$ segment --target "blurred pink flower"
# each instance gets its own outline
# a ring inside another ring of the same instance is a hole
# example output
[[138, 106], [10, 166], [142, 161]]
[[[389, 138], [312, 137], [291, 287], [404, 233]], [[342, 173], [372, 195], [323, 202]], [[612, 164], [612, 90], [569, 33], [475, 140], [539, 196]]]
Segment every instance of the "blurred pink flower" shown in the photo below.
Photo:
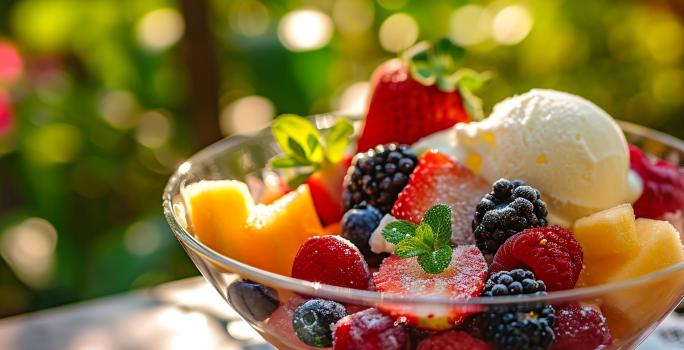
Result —
[[0, 84], [10, 84], [17, 80], [21, 76], [24, 67], [22, 58], [14, 45], [7, 41], [0, 41]]
[[13, 118], [12, 107], [9, 100], [8, 96], [4, 92], [0, 91], [0, 137], [5, 136], [12, 130], [14, 121]]

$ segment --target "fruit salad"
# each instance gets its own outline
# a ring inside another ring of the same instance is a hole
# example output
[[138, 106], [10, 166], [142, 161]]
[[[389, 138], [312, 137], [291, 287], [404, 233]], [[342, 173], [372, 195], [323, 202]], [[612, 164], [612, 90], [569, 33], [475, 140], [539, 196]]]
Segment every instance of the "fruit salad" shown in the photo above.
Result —
[[[491, 300], [503, 297], [542, 297], [552, 293], [631, 280], [684, 261], [680, 232], [675, 226], [684, 209], [684, 173], [677, 165], [654, 159], [637, 147], [628, 144], [618, 124], [602, 109], [581, 97], [551, 90], [534, 90], [499, 103], [488, 118], [479, 121], [479, 104], [471, 92], [481, 85], [482, 75], [458, 67], [454, 61], [441, 62], [449, 48], [440, 42], [405, 60], [394, 59], [381, 65], [373, 76], [373, 89], [367, 113], [353, 139], [354, 124], [343, 117], [321, 132], [308, 119], [290, 115], [278, 117], [271, 130], [283, 153], [269, 162], [277, 180], [264, 182], [258, 190], [236, 180], [207, 180], [190, 184], [182, 191], [189, 229], [203, 243], [219, 253], [259, 269], [327, 285], [375, 292], [385, 296]], [[681, 279], [629, 292], [616, 291], [608, 297], [585, 302], [499, 304], [489, 307], [433, 306], [393, 303], [365, 306], [280, 291], [253, 281], [237, 279], [227, 289], [227, 300], [244, 317], [295, 348], [374, 349], [593, 349], [606, 347], [630, 335], [625, 330], [653, 312], [650, 304], [640, 302], [683, 290]]]

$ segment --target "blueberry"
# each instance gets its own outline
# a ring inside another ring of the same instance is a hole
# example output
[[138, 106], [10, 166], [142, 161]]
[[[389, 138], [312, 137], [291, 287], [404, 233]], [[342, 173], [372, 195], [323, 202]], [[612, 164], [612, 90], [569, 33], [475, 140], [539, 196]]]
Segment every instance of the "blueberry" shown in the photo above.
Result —
[[298, 338], [308, 345], [316, 347], [328, 347], [332, 346], [333, 335], [331, 327], [342, 318], [348, 315], [344, 306], [336, 302], [322, 299], [312, 299], [299, 306], [294, 312], [292, 321], [293, 327]]
[[227, 291], [227, 297], [229, 302], [236, 310], [242, 316], [251, 320], [258, 321], [263, 321], [271, 315], [279, 305], [278, 293], [273, 289], [252, 281], [246, 280], [237, 280], [228, 286]]
[[351, 209], [345, 213], [342, 219], [342, 236], [350, 241], [361, 251], [369, 266], [374, 267], [378, 266], [386, 255], [373, 253], [370, 249], [369, 243], [369, 239], [372, 233], [378, 226], [382, 218], [382, 214], [374, 206], [369, 205], [356, 209]]

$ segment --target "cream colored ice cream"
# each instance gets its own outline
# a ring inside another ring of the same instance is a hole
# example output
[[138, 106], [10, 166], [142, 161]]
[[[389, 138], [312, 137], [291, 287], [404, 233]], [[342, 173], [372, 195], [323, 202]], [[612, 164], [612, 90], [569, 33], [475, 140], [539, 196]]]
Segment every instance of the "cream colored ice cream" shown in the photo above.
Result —
[[631, 202], [640, 194], [641, 186], [638, 177], [629, 175], [629, 153], [624, 135], [617, 123], [603, 110], [588, 100], [571, 94], [550, 90], [534, 89], [522, 95], [507, 99], [496, 105], [491, 115], [483, 121], [457, 124], [454, 128], [454, 155], [476, 173], [492, 182], [500, 178], [521, 179], [540, 190], [549, 208], [549, 221], [566, 227], [579, 217], [626, 202]]

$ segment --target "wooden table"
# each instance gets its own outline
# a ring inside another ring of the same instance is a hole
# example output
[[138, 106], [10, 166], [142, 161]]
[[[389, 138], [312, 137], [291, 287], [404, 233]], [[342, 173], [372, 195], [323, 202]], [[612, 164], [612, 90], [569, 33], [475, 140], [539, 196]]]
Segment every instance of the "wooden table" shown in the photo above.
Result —
[[[34, 350], [69, 350], [152, 349], [156, 350], [175, 349], [227, 349], [260, 350], [273, 349], [235, 313], [201, 277], [197, 277], [166, 284], [143, 290], [0, 320], [0, 349]], [[638, 350], [651, 350], [684, 349], [684, 317], [673, 313]]]

